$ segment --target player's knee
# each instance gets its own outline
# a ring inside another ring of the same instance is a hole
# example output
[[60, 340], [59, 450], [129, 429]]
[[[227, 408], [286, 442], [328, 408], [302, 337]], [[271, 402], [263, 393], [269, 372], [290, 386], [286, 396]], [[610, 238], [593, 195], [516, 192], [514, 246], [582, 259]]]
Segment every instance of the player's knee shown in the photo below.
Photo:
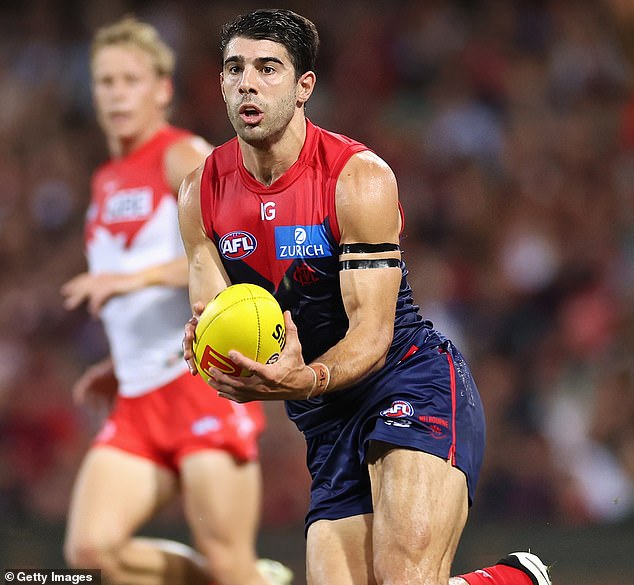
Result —
[[435, 566], [433, 559], [435, 555], [431, 553], [430, 548], [432, 543], [431, 532], [425, 525], [418, 525], [415, 530], [395, 531], [374, 549], [373, 562], [373, 570], [377, 584], [405, 585], [415, 583], [422, 585], [435, 585], [440, 582], [438, 578], [440, 567]]
[[112, 568], [115, 564], [113, 552], [102, 543], [88, 539], [80, 542], [76, 540], [66, 540], [64, 547], [64, 555], [66, 563], [69, 567], [76, 569], [99, 569], [107, 573], [112, 572]]
[[235, 555], [230, 548], [219, 544], [214, 544], [207, 547], [205, 554], [205, 558], [209, 572], [213, 576], [215, 580], [221, 583], [227, 583], [231, 582], [231, 577], [237, 570], [239, 571], [241, 566], [236, 560]]
[[247, 582], [253, 578], [252, 572], [255, 571], [255, 554], [252, 556], [245, 551], [239, 550], [233, 547], [217, 543], [206, 545], [204, 553], [208, 573], [213, 577], [213, 580], [219, 583], [236, 584]]
[[98, 553], [96, 548], [86, 543], [81, 543], [71, 540], [67, 540], [64, 545], [64, 556], [66, 564], [70, 567], [76, 569], [93, 568], [97, 568], [97, 561]]
[[445, 585], [448, 583], [449, 575], [441, 576], [440, 568], [427, 563], [413, 562], [411, 560], [402, 558], [394, 558], [390, 565], [375, 564], [374, 573], [376, 585], [410, 585], [415, 582], [418, 585]]

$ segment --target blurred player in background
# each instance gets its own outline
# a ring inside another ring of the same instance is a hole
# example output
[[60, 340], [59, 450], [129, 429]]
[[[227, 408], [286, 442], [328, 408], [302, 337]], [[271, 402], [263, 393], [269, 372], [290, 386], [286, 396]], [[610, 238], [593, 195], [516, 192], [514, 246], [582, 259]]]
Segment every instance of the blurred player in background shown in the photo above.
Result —
[[[203, 139], [169, 124], [166, 118], [173, 94], [174, 55], [151, 26], [129, 16], [98, 31], [93, 40], [91, 59], [93, 96], [99, 123], [105, 134], [111, 159], [95, 172], [86, 228], [86, 249], [89, 271], [73, 278], [61, 288], [68, 310], [86, 302], [91, 313], [102, 318], [110, 345], [111, 357], [88, 369], [73, 390], [78, 401], [100, 397], [113, 402], [110, 414], [81, 466], [70, 505], [65, 547], [66, 561], [75, 568], [100, 568], [114, 584], [177, 585], [181, 584], [256, 585], [290, 583], [290, 571], [277, 562], [256, 559], [255, 540], [259, 517], [261, 484], [257, 440], [265, 422], [261, 405], [239, 405], [219, 398], [201, 380], [190, 375], [182, 359], [182, 326], [191, 314], [187, 292], [187, 265], [177, 224], [177, 190], [184, 176], [201, 164], [212, 148]], [[196, 550], [172, 541], [134, 536], [138, 529], [180, 491]]]
[[476, 486], [484, 448], [484, 418], [477, 388], [465, 360], [453, 344], [421, 317], [413, 300], [398, 242], [403, 223], [395, 177], [387, 164], [361, 143], [315, 126], [305, 118], [305, 105], [314, 90], [318, 34], [312, 22], [288, 10], [256, 10], [225, 26], [221, 38], [222, 57], [221, 90], [237, 137], [217, 148], [183, 184], [179, 200], [180, 224], [190, 264], [190, 293], [194, 314], [185, 330], [185, 357], [195, 372], [191, 347], [197, 318], [205, 303], [230, 283], [253, 282], [272, 291], [286, 312], [287, 344], [277, 363], [263, 366], [233, 351], [229, 356], [254, 376], [237, 378], [212, 368], [211, 384], [220, 395], [242, 404], [254, 400], [286, 400], [288, 414], [306, 437], [308, 466], [312, 477], [310, 508], [306, 519], [308, 584], [319, 585], [551, 585], [546, 566], [531, 553], [513, 553], [492, 567], [450, 579], [451, 566]]

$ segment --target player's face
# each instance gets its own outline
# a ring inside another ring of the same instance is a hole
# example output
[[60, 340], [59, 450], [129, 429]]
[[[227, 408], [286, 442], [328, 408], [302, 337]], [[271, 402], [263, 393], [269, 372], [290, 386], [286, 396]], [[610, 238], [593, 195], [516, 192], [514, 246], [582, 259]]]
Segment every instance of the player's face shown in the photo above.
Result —
[[140, 140], [154, 133], [165, 120], [165, 110], [171, 98], [171, 81], [157, 74], [150, 55], [138, 48], [130, 45], [113, 45], [99, 49], [92, 62], [93, 96], [99, 123], [109, 139], [119, 141], [131, 141]]
[[221, 87], [229, 118], [238, 136], [248, 143], [255, 145], [270, 143], [282, 134], [307, 97], [302, 78], [296, 81], [294, 68], [286, 48], [281, 44], [267, 40], [258, 40], [236, 37], [229, 42], [225, 49], [221, 82]]

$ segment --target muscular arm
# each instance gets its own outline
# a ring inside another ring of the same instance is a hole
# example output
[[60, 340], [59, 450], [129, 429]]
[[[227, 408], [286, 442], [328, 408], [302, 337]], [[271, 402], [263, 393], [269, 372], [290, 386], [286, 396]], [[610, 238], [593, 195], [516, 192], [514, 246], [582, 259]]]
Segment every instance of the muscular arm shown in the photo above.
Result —
[[[340, 272], [340, 285], [345, 308], [349, 321], [349, 327], [345, 337], [317, 360], [329, 366], [331, 377], [328, 390], [344, 388], [356, 382], [382, 367], [392, 340], [396, 303], [401, 277], [400, 267], [367, 268], [345, 269]], [[336, 199], [337, 216], [341, 235], [340, 244], [375, 244], [390, 243], [398, 246], [400, 227], [400, 218], [396, 180], [389, 166], [373, 153], [364, 152], [352, 157], [344, 168], [337, 184]], [[389, 258], [400, 259], [400, 251], [346, 254], [339, 260], [366, 260], [371, 261]]]
[[205, 305], [218, 293], [231, 283], [221, 263], [219, 255], [213, 242], [207, 236], [204, 228], [200, 204], [200, 184], [203, 167], [199, 167], [184, 180], [180, 188], [178, 204], [179, 216], [179, 226], [185, 249], [187, 262], [189, 267], [188, 271], [189, 293], [193, 316], [185, 326], [183, 349], [184, 349], [184, 358], [188, 364], [191, 373], [195, 375], [197, 371], [193, 358], [192, 344], [197, 321]]
[[208, 238], [204, 228], [200, 204], [200, 183], [202, 172], [202, 167], [197, 169], [187, 177], [181, 186], [179, 194], [179, 225], [189, 267], [189, 289], [191, 306], [201, 303], [205, 304], [230, 283], [229, 279], [221, 263], [219, 255], [213, 241]]
[[151, 286], [185, 287], [187, 283], [187, 262], [185, 256], [172, 261], [152, 266], [134, 273], [100, 273], [96, 274], [88, 272], [81, 273], [62, 285], [61, 291], [66, 309], [72, 310], [86, 300], [90, 313], [97, 316], [106, 302], [112, 297], [125, 294]]

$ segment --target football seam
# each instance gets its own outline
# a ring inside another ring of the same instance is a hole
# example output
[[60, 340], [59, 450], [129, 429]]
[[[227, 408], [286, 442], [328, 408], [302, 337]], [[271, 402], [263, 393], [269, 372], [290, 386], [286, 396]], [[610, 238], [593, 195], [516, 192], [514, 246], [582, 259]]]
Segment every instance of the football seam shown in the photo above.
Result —
[[[223, 314], [237, 305], [246, 302], [253, 302], [253, 305], [255, 311], [257, 322], [258, 331], [256, 349], [256, 361], [259, 361], [261, 350], [261, 329], [262, 325], [257, 303], [253, 301], [260, 300], [269, 301], [268, 297], [252, 296], [251, 297], [239, 299], [232, 304], [226, 307], [216, 314], [213, 320], [210, 320], [205, 328], [201, 333], [199, 337], [203, 337], [207, 329]], [[196, 348], [198, 345], [199, 340], [195, 340], [193, 344], [194, 353], [196, 354]]]
[[[257, 339], [256, 360], [254, 360], [259, 362], [261, 348], [262, 328], [260, 314], [258, 304], [254, 301], [254, 307], [256, 315], [258, 332]], [[257, 299], [254, 297], [251, 298], [255, 301]]]
[[[216, 314], [214, 318], [208, 322], [205, 328], [201, 332], [200, 338], [202, 337], [208, 328], [222, 315], [227, 311], [231, 309], [237, 305], [242, 303], [254, 300], [255, 297], [250, 297], [248, 298], [238, 299], [232, 304], [224, 308]], [[258, 321], [258, 328], [259, 326], [259, 319]], [[197, 344], [197, 341], [194, 342]], [[257, 314], [257, 307], [256, 312]]]

